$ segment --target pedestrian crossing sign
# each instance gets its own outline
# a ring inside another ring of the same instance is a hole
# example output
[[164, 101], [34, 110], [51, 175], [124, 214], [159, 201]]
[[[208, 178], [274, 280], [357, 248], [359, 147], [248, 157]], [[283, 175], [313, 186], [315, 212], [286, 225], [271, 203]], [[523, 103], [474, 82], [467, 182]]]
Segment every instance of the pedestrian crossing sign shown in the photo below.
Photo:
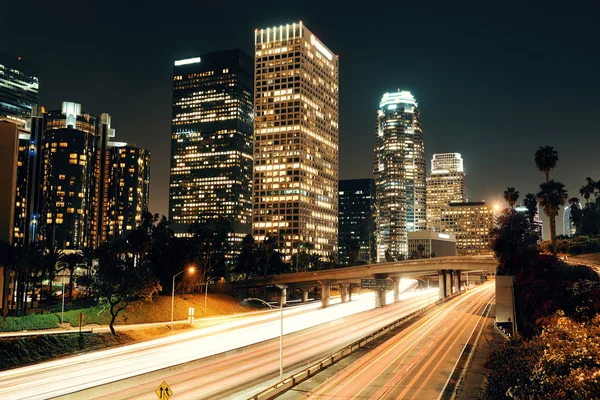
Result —
[[172, 390], [170, 388], [166, 382], [167, 381], [163, 381], [161, 385], [157, 388], [155, 392], [160, 400], [168, 400], [173, 394]]

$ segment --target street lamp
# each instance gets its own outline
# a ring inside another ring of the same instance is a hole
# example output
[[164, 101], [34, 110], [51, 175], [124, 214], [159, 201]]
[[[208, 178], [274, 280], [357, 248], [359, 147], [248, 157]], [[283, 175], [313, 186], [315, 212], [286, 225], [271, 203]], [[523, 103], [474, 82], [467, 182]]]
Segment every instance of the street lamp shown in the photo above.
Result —
[[[175, 283], [175, 278], [179, 275], [186, 271], [185, 269], [178, 273], [173, 276], [172, 285], [172, 298], [171, 317], [171, 329], [173, 329], [173, 323], [174, 307], [174, 303]], [[194, 267], [191, 267], [187, 269], [187, 271], [192, 272], [196, 271]]]
[[[279, 340], [280, 348], [280, 375], [279, 377], [281, 382], [283, 379], [283, 298], [282, 296], [280, 303], [280, 342]], [[243, 301], [258, 301], [268, 306], [271, 310], [275, 311], [275, 309], [268, 303], [261, 299], [257, 298], [248, 298]]]

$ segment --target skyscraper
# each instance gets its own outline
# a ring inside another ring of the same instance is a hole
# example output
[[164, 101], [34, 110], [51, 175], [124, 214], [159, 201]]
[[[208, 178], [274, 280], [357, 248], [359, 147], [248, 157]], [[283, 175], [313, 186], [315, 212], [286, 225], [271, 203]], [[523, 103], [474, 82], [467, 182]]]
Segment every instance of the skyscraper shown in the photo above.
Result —
[[300, 22], [255, 31], [255, 121], [253, 206], [252, 225], [254, 238], [261, 243], [267, 236], [275, 237], [279, 246], [279, 250], [289, 259], [293, 253], [298, 252], [300, 243], [311, 243], [315, 246], [311, 253], [321, 256], [337, 256], [338, 194], [338, 57], [321, 42], [315, 35]]
[[4, 116], [17, 118], [23, 121], [27, 120], [31, 117], [32, 109], [38, 102], [38, 91], [39, 87], [38, 72], [36, 67], [24, 61], [19, 57], [14, 57], [4, 53], [0, 53], [0, 116]]
[[108, 211], [107, 236], [113, 238], [126, 238], [129, 232], [136, 229], [141, 220], [142, 213], [148, 210], [150, 170], [150, 151], [124, 143], [112, 143], [109, 151], [110, 157], [110, 182], [107, 199], [108, 203]]
[[400, 91], [385, 93], [380, 103], [377, 118], [377, 130], [375, 146], [374, 169], [377, 203], [377, 261], [384, 261], [387, 254], [393, 258], [397, 258], [401, 255], [407, 256], [407, 232], [426, 230], [426, 175], [423, 136], [419, 109], [415, 99], [409, 91]]
[[[375, 261], [376, 257], [375, 214], [375, 185], [373, 179], [351, 179], [351, 180], [339, 180], [339, 219], [338, 223], [339, 241], [339, 263], [345, 265], [349, 264], [351, 254], [356, 257], [355, 265], [368, 264]], [[351, 249], [347, 248], [351, 241], [355, 241], [358, 246], [358, 252], [354, 255]]]
[[186, 235], [189, 225], [221, 217], [231, 221], [232, 231], [229, 237], [232, 248], [246, 235], [251, 233], [252, 138], [253, 132], [253, 58], [239, 49], [204, 54], [197, 57], [175, 61], [173, 76], [173, 88], [169, 217], [176, 235]]
[[92, 218], [95, 189], [94, 184], [94, 162], [96, 154], [96, 116], [82, 112], [80, 104], [64, 102], [61, 110], [50, 111], [45, 115], [44, 152], [44, 198], [43, 213], [45, 217], [45, 247], [72, 250], [81, 249], [92, 244]]
[[434, 154], [431, 163], [431, 172], [428, 174], [426, 190], [427, 196], [427, 228], [432, 231], [441, 232], [441, 208], [451, 203], [467, 201], [466, 186], [466, 176], [464, 172], [462, 156], [458, 153], [441, 153]]

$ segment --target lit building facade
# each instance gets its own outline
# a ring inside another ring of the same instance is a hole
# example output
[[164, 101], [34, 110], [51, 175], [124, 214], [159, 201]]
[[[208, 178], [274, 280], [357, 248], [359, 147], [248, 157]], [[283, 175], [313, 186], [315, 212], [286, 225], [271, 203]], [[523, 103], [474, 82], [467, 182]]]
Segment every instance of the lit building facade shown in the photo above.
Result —
[[427, 211], [427, 229], [436, 232], [441, 232], [441, 208], [451, 203], [462, 202], [467, 202], [466, 183], [466, 176], [464, 172], [462, 156], [458, 153], [441, 153], [439, 154], [434, 154], [431, 163], [431, 171], [428, 175], [426, 183]]
[[456, 239], [456, 249], [457, 255], [488, 255], [493, 253], [489, 246], [492, 239], [490, 231], [495, 225], [497, 215], [497, 211], [493, 206], [487, 205], [485, 201], [478, 202], [452, 203], [441, 208], [441, 229], [443, 233], [454, 235]]
[[96, 147], [96, 117], [90, 114], [81, 112], [80, 104], [64, 102], [61, 110], [49, 111], [45, 117], [45, 125], [43, 158], [44, 168], [44, 184], [43, 189], [44, 201], [42, 214], [45, 218], [44, 234], [46, 248], [57, 248], [67, 250], [79, 250], [91, 245], [93, 228], [92, 220], [95, 189], [94, 182]]
[[374, 169], [377, 203], [377, 261], [385, 261], [385, 253], [396, 259], [408, 254], [407, 232], [426, 230], [426, 171], [424, 153], [423, 132], [418, 104], [412, 94], [406, 90], [397, 92], [385, 93], [380, 103], [377, 118], [377, 130], [375, 146]]
[[311, 243], [315, 246], [311, 252], [316, 255], [337, 257], [338, 230], [338, 57], [300, 22], [255, 31], [255, 124], [253, 202], [252, 226], [255, 239], [260, 243], [268, 236], [274, 237], [279, 245], [278, 250], [288, 259], [299, 250], [300, 243]]
[[33, 107], [38, 104], [38, 92], [39, 88], [38, 71], [36, 67], [20, 59], [4, 53], [0, 53], [0, 116], [16, 118], [24, 122], [28, 120], [31, 116]]
[[142, 213], [148, 210], [150, 171], [150, 151], [123, 143], [110, 143], [110, 167], [109, 171], [110, 181], [107, 199], [108, 207], [108, 223], [106, 224], [107, 236], [114, 239], [119, 238], [126, 239], [128, 234], [136, 229], [141, 220]]
[[211, 219], [222, 217], [231, 222], [230, 244], [233, 252], [244, 236], [251, 233], [251, 208], [253, 153], [253, 58], [240, 50], [236, 49], [227, 51], [204, 54], [194, 58], [175, 61], [173, 84], [170, 190], [169, 201], [169, 218], [176, 235], [185, 236], [191, 223], [201, 223]]
[[[570, 237], [576, 235], [576, 228], [575, 224], [572, 220], [571, 213], [571, 205], [565, 205], [563, 212], [563, 236]], [[581, 209], [581, 204], [577, 202], [575, 206]], [[539, 212], [536, 215], [537, 219], [539, 220], [538, 216]], [[541, 220], [540, 223], [541, 225]]]
[[361, 265], [375, 262], [376, 258], [375, 213], [375, 184], [373, 179], [351, 179], [351, 180], [339, 180], [339, 209], [338, 230], [339, 240], [338, 244], [339, 250], [339, 257], [338, 262], [342, 265], [349, 265], [350, 259], [347, 247], [347, 239], [357, 240], [360, 246], [360, 251], [355, 265]]

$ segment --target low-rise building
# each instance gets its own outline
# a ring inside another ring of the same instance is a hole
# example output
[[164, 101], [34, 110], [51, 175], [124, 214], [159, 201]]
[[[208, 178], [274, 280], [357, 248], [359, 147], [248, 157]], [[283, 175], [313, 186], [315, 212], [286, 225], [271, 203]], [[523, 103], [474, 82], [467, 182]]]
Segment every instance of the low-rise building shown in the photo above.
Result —
[[413, 256], [413, 258], [423, 258], [447, 256], [453, 256], [457, 255], [456, 246], [456, 240], [455, 235], [451, 234], [428, 231], [421, 231], [417, 232], [408, 232], [408, 244], [409, 254]]

